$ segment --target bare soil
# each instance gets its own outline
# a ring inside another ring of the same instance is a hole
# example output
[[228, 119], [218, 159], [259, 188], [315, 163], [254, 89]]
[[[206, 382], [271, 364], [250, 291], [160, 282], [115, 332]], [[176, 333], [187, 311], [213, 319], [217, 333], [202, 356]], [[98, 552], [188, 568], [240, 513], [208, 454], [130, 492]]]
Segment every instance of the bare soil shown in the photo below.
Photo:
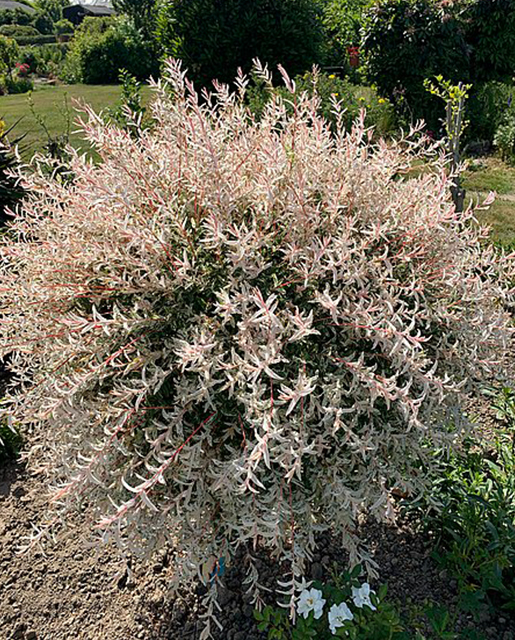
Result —
[[[46, 509], [46, 489], [37, 476], [32, 475], [20, 464], [11, 463], [0, 468], [0, 640], [191, 640], [199, 638], [201, 627], [198, 621], [200, 586], [196, 591], [172, 597], [167, 590], [168, 577], [173, 570], [167, 548], [145, 565], [131, 557], [127, 562], [113, 547], [92, 548], [86, 544], [88, 529], [78, 513], [66, 534], [43, 554], [39, 550], [20, 555], [16, 551], [34, 523], [40, 522]], [[369, 523], [364, 532], [380, 566], [379, 583], [387, 582], [390, 597], [396, 599], [406, 608], [415, 610], [429, 600], [445, 604], [452, 612], [457, 601], [456, 584], [430, 556], [431, 543], [413, 531], [407, 523], [400, 523], [393, 528]], [[264, 637], [257, 632], [253, 617], [253, 608], [242, 592], [241, 563], [235, 562], [226, 575], [221, 595], [223, 631], [217, 634], [220, 640], [259, 640]], [[515, 640], [515, 621], [509, 614], [493, 617], [485, 612], [479, 623], [462, 614], [458, 627], [474, 629], [482, 640]], [[320, 538], [320, 545], [311, 568], [312, 578], [329, 579], [333, 564], [345, 565], [345, 554], [330, 537]], [[486, 399], [477, 398], [469, 409], [480, 416], [485, 436], [496, 428], [495, 417]], [[281, 573], [281, 568], [263, 557], [265, 583], [272, 587]]]

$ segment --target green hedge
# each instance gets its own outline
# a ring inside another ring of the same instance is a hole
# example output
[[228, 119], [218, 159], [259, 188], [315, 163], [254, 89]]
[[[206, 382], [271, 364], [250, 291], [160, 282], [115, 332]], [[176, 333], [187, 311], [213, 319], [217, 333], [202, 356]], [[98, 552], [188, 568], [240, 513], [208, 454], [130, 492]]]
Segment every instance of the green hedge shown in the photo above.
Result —
[[57, 43], [58, 41], [55, 35], [37, 35], [32, 36], [15, 36], [15, 39], [20, 46], [35, 45], [40, 45], [53, 43]]

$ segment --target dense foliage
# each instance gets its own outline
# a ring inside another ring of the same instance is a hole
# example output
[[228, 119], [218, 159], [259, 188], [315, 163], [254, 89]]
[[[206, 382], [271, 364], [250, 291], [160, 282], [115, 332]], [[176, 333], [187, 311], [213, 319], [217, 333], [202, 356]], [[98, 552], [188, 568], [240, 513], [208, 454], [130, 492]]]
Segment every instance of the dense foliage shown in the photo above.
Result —
[[140, 33], [129, 23], [119, 20], [92, 18], [86, 18], [77, 30], [71, 43], [63, 75], [66, 80], [76, 82], [81, 82], [89, 84], [117, 83], [120, 70], [125, 69], [132, 75], [138, 78], [145, 79], [152, 73], [156, 71], [156, 61], [153, 57], [152, 52]]
[[471, 53], [470, 62], [470, 76], [473, 82], [480, 83], [487, 81], [512, 81], [515, 71], [515, 0], [469, 0], [465, 5], [465, 9], [462, 16], [466, 31], [467, 44], [470, 48]]
[[311, 0], [256, 0], [250, 3], [245, 0], [178, 0], [163, 7], [159, 20], [159, 40], [164, 53], [180, 58], [188, 69], [191, 78], [203, 85], [209, 85], [213, 79], [225, 82], [231, 82], [240, 66], [246, 72], [251, 69], [253, 59], [257, 57], [274, 69], [279, 62], [294, 74], [305, 71], [322, 58], [323, 31], [317, 4]]
[[460, 81], [473, 83], [472, 101], [476, 106], [476, 111], [486, 127], [481, 124], [473, 132], [479, 134], [488, 130], [488, 139], [492, 139], [495, 126], [481, 117], [480, 94], [484, 96], [483, 83], [511, 82], [515, 67], [515, 0], [460, 0], [456, 2], [436, 2], [432, 0], [377, 0], [366, 12], [363, 25], [363, 46], [366, 53], [369, 79], [377, 84], [381, 92], [394, 101], [400, 111], [414, 119], [423, 117], [433, 129], [438, 124], [437, 103], [423, 90], [423, 79], [439, 74], [454, 82]]
[[113, 0], [113, 5], [117, 12], [127, 16], [131, 21], [135, 28], [139, 31], [146, 37], [152, 38], [154, 35], [155, 24], [160, 3], [156, 0]]
[[339, 66], [343, 66], [348, 56], [348, 47], [353, 46], [359, 46], [361, 39], [361, 29], [364, 9], [370, 4], [370, 0], [326, 0], [322, 3], [323, 11], [323, 23], [325, 31], [325, 51], [324, 60], [326, 64]]
[[469, 51], [461, 23], [441, 4], [427, 0], [380, 0], [367, 11], [364, 25], [363, 46], [367, 56], [369, 80], [376, 83], [382, 93], [394, 101], [400, 111], [414, 119], [424, 117], [433, 130], [437, 125], [440, 109], [437, 101], [425, 91], [423, 83], [426, 78], [440, 74], [450, 81], [467, 80]]
[[[332, 127], [318, 115], [318, 100], [304, 92], [291, 112], [280, 95], [267, 105], [258, 123], [245, 106], [245, 78], [240, 77], [235, 95], [224, 87], [201, 103], [176, 64], [170, 64], [151, 110], [155, 125], [136, 136], [89, 113], [84, 130], [103, 162], [97, 166], [70, 150], [73, 183], [38, 171], [25, 179], [32, 194], [1, 244], [0, 301], [5, 320], [0, 326], [0, 353], [14, 353], [9, 367], [15, 377], [0, 411], [23, 430], [32, 428], [35, 447], [29, 457], [55, 481], [55, 507], [65, 511], [78, 500], [103, 533], [134, 549], [158, 547], [167, 536], [175, 548], [175, 580], [180, 583], [209, 575], [217, 558], [230, 557], [235, 547], [258, 541], [292, 566], [292, 579], [285, 578], [284, 592], [293, 598], [314, 544], [314, 531], [330, 527], [340, 535], [353, 561], [366, 554], [356, 537], [355, 520], [364, 512], [380, 519], [394, 518], [391, 491], [417, 492], [426, 486], [420, 463], [432, 468], [435, 448], [452, 448], [460, 433], [460, 397], [477, 388], [483, 375], [502, 372], [497, 360], [511, 334], [509, 317], [504, 310], [514, 272], [513, 260], [485, 247], [483, 232], [470, 223], [472, 212], [457, 213], [450, 201], [445, 161], [425, 139], [372, 143], [370, 133], [358, 119], [352, 131]], [[259, 592], [259, 570], [248, 556], [249, 589]], [[409, 168], [423, 161], [428, 171], [410, 177]]]
[[[315, 72], [307, 72], [294, 78], [295, 87], [294, 98], [301, 96], [303, 92], [307, 92], [310, 96], [316, 95], [320, 102], [319, 107], [319, 113], [335, 127], [339, 119], [349, 130], [363, 109], [365, 112], [365, 125], [373, 128], [375, 136], [383, 136], [394, 133], [397, 124], [395, 113], [389, 100], [380, 97], [374, 89], [353, 84], [346, 78], [339, 77], [334, 74], [327, 74], [315, 69]], [[247, 87], [247, 102], [252, 112], [259, 118], [265, 106], [275, 95], [279, 94], [287, 101], [287, 109], [294, 110], [294, 104], [288, 104], [291, 97], [284, 86], [268, 86], [259, 78], [254, 78], [254, 82]], [[334, 107], [335, 100], [345, 108], [344, 114], [335, 112]]]
[[0, 225], [4, 225], [9, 218], [9, 211], [13, 211], [24, 195], [24, 190], [20, 183], [20, 180], [14, 175], [15, 170], [18, 166], [18, 161], [12, 147], [21, 142], [20, 137], [16, 138], [9, 142], [8, 135], [12, 132], [12, 128], [6, 130], [4, 122], [0, 120]]

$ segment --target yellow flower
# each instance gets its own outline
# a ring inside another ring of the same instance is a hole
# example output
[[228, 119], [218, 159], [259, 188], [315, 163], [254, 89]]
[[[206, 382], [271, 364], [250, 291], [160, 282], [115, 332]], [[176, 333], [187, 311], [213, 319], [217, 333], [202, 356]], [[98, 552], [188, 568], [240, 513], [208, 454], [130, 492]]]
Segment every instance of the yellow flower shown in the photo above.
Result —
[[365, 98], [363, 97], [359, 97], [359, 101], [365, 101]]
[[386, 102], [387, 101], [383, 98], [379, 98], [378, 103], [381, 104], [385, 104]]
[[1, 120], [0, 121], [0, 138], [2, 137], [5, 131], [6, 127], [5, 121]]
[[334, 94], [336, 98], [337, 97], [339, 96], [339, 93], [336, 93]]
[[335, 79], [336, 78], [335, 74], [332, 74], [328, 76], [330, 80], [331, 79]]

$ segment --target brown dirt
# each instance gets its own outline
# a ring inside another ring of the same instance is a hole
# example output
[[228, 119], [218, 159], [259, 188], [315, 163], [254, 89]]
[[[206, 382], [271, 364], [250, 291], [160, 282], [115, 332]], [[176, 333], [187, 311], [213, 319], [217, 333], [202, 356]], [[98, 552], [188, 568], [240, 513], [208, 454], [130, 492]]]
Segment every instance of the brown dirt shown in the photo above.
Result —
[[[87, 527], [78, 513], [67, 534], [45, 550], [19, 555], [17, 549], [31, 529], [33, 522], [40, 522], [45, 512], [46, 490], [38, 477], [30, 475], [21, 464], [11, 464], [0, 467], [0, 640], [195, 640], [200, 636], [198, 593], [202, 590], [172, 598], [167, 591], [167, 578], [173, 571], [166, 548], [147, 565], [132, 558], [127, 563], [113, 547], [103, 547], [98, 550], [86, 544]], [[381, 568], [379, 581], [388, 583], [390, 596], [415, 608], [430, 599], [453, 607], [457, 599], [456, 585], [430, 557], [430, 544], [401, 522], [396, 528], [369, 524], [365, 532]], [[222, 595], [224, 631], [217, 635], [222, 640], [259, 640], [262, 636], [257, 632], [252, 616], [252, 608], [241, 592], [242, 578], [237, 561], [233, 570], [228, 570]], [[458, 626], [477, 630], [480, 639], [515, 640], [515, 623], [508, 615], [493, 619], [486, 613], [479, 625], [462, 615]], [[311, 570], [312, 578], [329, 579], [334, 560], [343, 566], [345, 557], [340, 548], [329, 537], [320, 540], [320, 552], [316, 554]], [[480, 416], [485, 436], [495, 429], [496, 421], [487, 399], [477, 398], [470, 408], [470, 413]], [[278, 568], [264, 558], [265, 583], [272, 585], [278, 576]]]

